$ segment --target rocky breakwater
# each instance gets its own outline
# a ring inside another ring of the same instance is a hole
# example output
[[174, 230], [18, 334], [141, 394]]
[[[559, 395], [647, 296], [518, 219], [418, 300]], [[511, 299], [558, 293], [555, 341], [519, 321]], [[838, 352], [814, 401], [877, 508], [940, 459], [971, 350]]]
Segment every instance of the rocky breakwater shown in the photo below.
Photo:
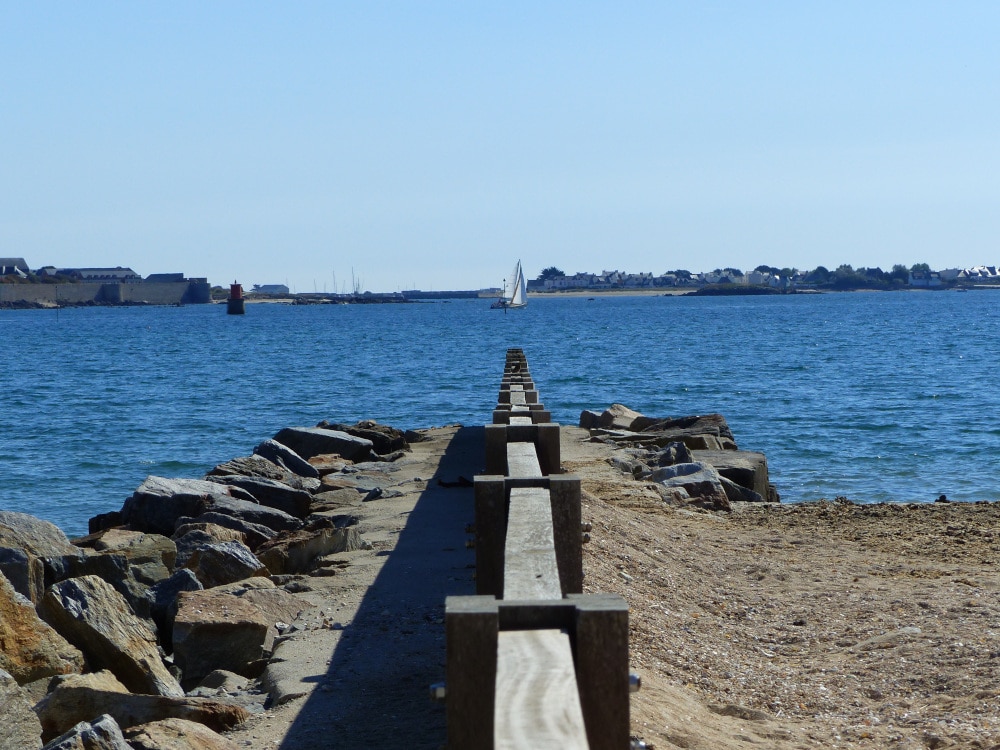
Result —
[[285, 428], [245, 456], [226, 461], [199, 479], [148, 477], [119, 510], [91, 518], [88, 536], [70, 541], [55, 525], [25, 514], [0, 511], [0, 748], [70, 748], [235, 748], [222, 734], [276, 698], [254, 687], [267, 668], [276, 644], [298, 615], [315, 606], [296, 594], [308, 590], [308, 576], [330, 573], [328, 556], [365, 548], [350, 509], [382, 496], [382, 490], [356, 480], [365, 467], [376, 472], [404, 456], [419, 435], [368, 422], [344, 425], [322, 422], [316, 427]]
[[616, 445], [623, 453], [612, 460], [619, 470], [653, 486], [665, 501], [676, 504], [693, 505], [718, 510], [730, 510], [733, 502], [779, 502], [779, 495], [769, 480], [766, 457], [762, 453], [740, 450], [724, 417], [718, 413], [677, 418], [656, 418], [643, 415], [621, 404], [614, 404], [602, 412], [587, 410], [581, 413], [580, 426], [590, 432], [593, 440]]

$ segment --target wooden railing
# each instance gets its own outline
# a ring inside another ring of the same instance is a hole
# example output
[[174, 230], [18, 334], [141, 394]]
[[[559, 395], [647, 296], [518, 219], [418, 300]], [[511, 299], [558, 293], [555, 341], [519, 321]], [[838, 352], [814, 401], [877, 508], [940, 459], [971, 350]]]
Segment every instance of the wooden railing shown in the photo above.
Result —
[[486, 425], [486, 474], [475, 477], [476, 595], [446, 598], [448, 747], [453, 750], [507, 748], [589, 748], [593, 750], [625, 750], [629, 745], [628, 606], [620, 596], [583, 593], [580, 478], [561, 473], [559, 429], [540, 402], [522, 349], [509, 349], [492, 425]]

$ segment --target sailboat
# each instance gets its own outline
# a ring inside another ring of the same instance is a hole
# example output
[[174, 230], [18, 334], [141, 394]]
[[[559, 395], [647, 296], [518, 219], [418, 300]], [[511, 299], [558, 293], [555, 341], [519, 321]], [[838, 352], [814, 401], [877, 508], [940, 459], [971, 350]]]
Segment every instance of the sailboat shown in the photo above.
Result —
[[502, 309], [506, 311], [509, 308], [521, 308], [525, 307], [527, 302], [525, 281], [520, 261], [518, 260], [512, 273], [505, 281], [502, 294], [495, 302], [491, 304], [491, 309]]

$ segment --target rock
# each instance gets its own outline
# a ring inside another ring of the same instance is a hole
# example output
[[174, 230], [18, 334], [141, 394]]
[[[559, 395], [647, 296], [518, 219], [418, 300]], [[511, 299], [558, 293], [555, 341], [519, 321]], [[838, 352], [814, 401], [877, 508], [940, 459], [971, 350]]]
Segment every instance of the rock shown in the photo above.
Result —
[[724, 476], [720, 476], [720, 480], [723, 487], [730, 502], [765, 502], [765, 498], [759, 494], [730, 480]]
[[174, 570], [177, 554], [176, 546], [169, 537], [158, 534], [151, 534], [119, 528], [112, 528], [77, 539], [73, 539], [74, 546], [91, 550], [98, 554], [114, 553], [122, 555], [128, 560], [130, 571], [135, 579], [147, 585], [152, 585], [168, 577]]
[[42, 747], [42, 728], [38, 717], [33, 710], [29, 701], [13, 676], [0, 668], [0, 748], [8, 748], [12, 750], [35, 750]]
[[591, 410], [585, 410], [581, 412], [579, 420], [579, 427], [588, 430], [598, 427], [601, 414], [602, 413]]
[[246, 690], [249, 683], [248, 678], [231, 671], [219, 669], [210, 673], [199, 683], [198, 688], [216, 691], [220, 690], [230, 693]]
[[342, 488], [320, 493], [313, 497], [313, 502], [312, 509], [314, 513], [319, 513], [337, 510], [347, 507], [360, 506], [363, 502], [364, 495], [360, 494], [357, 489], [353, 488]]
[[320, 454], [309, 459], [309, 463], [318, 471], [321, 479], [330, 474], [339, 472], [352, 463], [346, 460], [338, 454]]
[[[77, 554], [46, 558], [44, 562], [45, 566], [45, 582], [47, 587], [64, 580], [86, 576], [96, 576], [111, 584], [126, 600], [133, 613], [144, 619], [149, 619], [149, 610], [147, 596], [148, 586], [135, 579], [128, 560], [124, 555], [113, 553], [87, 555], [81, 552]], [[165, 576], [170, 574], [165, 568], [159, 566], [155, 569]]]
[[212, 671], [222, 669], [242, 673], [250, 663], [262, 658], [272, 623], [266, 615], [249, 601], [228, 593], [208, 591], [182, 593], [179, 597], [173, 632], [174, 662], [183, 672], [183, 683], [188, 686], [195, 686]]
[[8, 511], [0, 511], [0, 547], [9, 547], [23, 550], [37, 557], [44, 557], [53, 555], [71, 554], [76, 550], [63, 532], [53, 524], [23, 513]]
[[176, 527], [178, 519], [182, 517], [195, 517], [209, 510], [216, 500], [232, 500], [234, 492], [244, 501], [250, 499], [243, 491], [206, 480], [184, 479], [169, 479], [150, 475], [125, 503], [122, 509], [122, 520], [133, 529], [170, 536]]
[[656, 457], [654, 461], [655, 465], [660, 467], [674, 465], [680, 463], [691, 463], [695, 461], [692, 453], [683, 442], [671, 442], [655, 453]]
[[56, 675], [81, 672], [84, 667], [84, 658], [82, 653], [68, 642], [49, 625], [39, 618], [33, 604], [25, 597], [14, 589], [6, 577], [0, 574], [0, 669], [10, 674], [19, 685]]
[[209, 477], [209, 481], [214, 481], [224, 484], [238, 487], [248, 492], [256, 501], [265, 506], [278, 509], [300, 519], [304, 518], [309, 514], [312, 497], [310, 493], [300, 489], [295, 489], [284, 483], [273, 479], [235, 475]]
[[246, 535], [244, 532], [211, 523], [203, 523], [185, 523], [179, 526], [174, 535], [173, 539], [178, 551], [177, 565], [184, 568], [194, 550], [198, 546], [215, 542], [225, 542], [236, 541], [245, 544]]
[[7, 547], [0, 547], [0, 573], [6, 577], [16, 591], [33, 602], [39, 601], [44, 593], [44, 564], [42, 559], [31, 554], [22, 549]]
[[735, 450], [735, 439], [724, 417], [716, 412], [712, 414], [654, 420], [652, 423], [642, 428], [642, 432], [658, 432], [669, 433], [675, 431], [691, 434], [711, 434], [732, 442]]
[[124, 729], [169, 718], [180, 718], [203, 724], [216, 731], [224, 731], [244, 722], [249, 715], [245, 709], [207, 698], [131, 694], [107, 672], [54, 678], [56, 683], [49, 694], [39, 702], [35, 709], [42, 726], [42, 740], [58, 736], [77, 723], [107, 713]]
[[397, 451], [408, 451], [409, 447], [403, 431], [389, 426], [379, 424], [370, 420], [361, 421], [353, 425], [330, 423], [324, 420], [316, 426], [320, 428], [344, 432], [355, 437], [361, 438], [371, 441], [374, 452], [380, 456], [390, 454]]
[[307, 460], [314, 455], [336, 453], [351, 461], [367, 460], [373, 448], [372, 441], [354, 436], [342, 431], [319, 428], [294, 427], [282, 429], [274, 438], [276, 441], [288, 447]]
[[243, 521], [268, 527], [276, 531], [286, 531], [300, 528], [303, 524], [300, 520], [280, 510], [261, 505], [252, 501], [223, 496], [214, 496], [204, 512], [212, 512], [237, 518]]
[[266, 440], [253, 449], [254, 454], [270, 461], [299, 476], [310, 478], [318, 478], [320, 475], [318, 470], [301, 456], [289, 447], [275, 440]]
[[251, 604], [261, 611], [272, 626], [279, 622], [290, 623], [298, 617], [301, 612], [315, 608], [315, 605], [282, 588], [273, 588], [250, 588], [236, 594], [239, 598]]
[[53, 524], [23, 513], [8, 511], [0, 511], [0, 570], [8, 579], [17, 591], [35, 603], [39, 601], [44, 591], [42, 557], [74, 554], [78, 552], [61, 530]]
[[112, 716], [104, 714], [91, 722], [82, 721], [74, 726], [66, 733], [46, 744], [42, 750], [132, 750], [131, 746], [125, 741], [121, 729]]
[[178, 570], [169, 578], [150, 588], [147, 593], [150, 604], [150, 610], [151, 616], [156, 625], [159, 644], [168, 652], [172, 650], [172, 640], [173, 624], [177, 609], [177, 598], [181, 592], [202, 590], [203, 586], [193, 571], [186, 568]]
[[632, 430], [632, 424], [638, 418], [643, 416], [639, 413], [621, 404], [613, 404], [600, 415], [597, 426], [602, 428], [609, 429]]
[[63, 581], [50, 587], [43, 598], [40, 607], [41, 616], [70, 642], [84, 653], [90, 665], [96, 669], [109, 669], [133, 692], [170, 696], [182, 695], [183, 691], [163, 663], [158, 650], [156, 636], [145, 623], [134, 615], [123, 597], [110, 584], [95, 576], [84, 576]]
[[650, 474], [649, 479], [669, 489], [676, 487], [684, 489], [690, 497], [698, 500], [698, 502], [714, 509], [731, 510], [730, 502], [720, 480], [720, 476], [710, 464], [695, 462], [659, 468]]
[[194, 549], [184, 566], [193, 571], [200, 582], [206, 588], [234, 582], [255, 576], [268, 576], [269, 571], [247, 546], [237, 541], [202, 543]]
[[132, 750], [238, 750], [240, 746], [201, 724], [183, 719], [173, 718], [145, 724], [126, 730], [124, 734]]
[[768, 497], [770, 485], [767, 460], [763, 453], [737, 450], [719, 450], [703, 451], [693, 451], [694, 460], [711, 464], [721, 475], [737, 484], [754, 492], [764, 498]]
[[316, 530], [303, 530], [283, 534], [261, 546], [257, 551], [257, 556], [272, 574], [305, 573], [312, 569], [315, 559], [337, 552], [352, 551], [362, 548], [363, 544], [357, 528], [324, 528]]
[[109, 512], [95, 515], [90, 518], [88, 522], [88, 533], [93, 533], [123, 525], [121, 511], [111, 511]]
[[[227, 541], [233, 539], [243, 542], [253, 550], [262, 543], [276, 536], [279, 532], [264, 525], [250, 522], [237, 517], [215, 512], [206, 512], [196, 519], [188, 518], [182, 518], [178, 520], [178, 527], [173, 535], [175, 539], [187, 532], [196, 528], [206, 532], [218, 541]], [[235, 536], [228, 537], [213, 527], [219, 527], [236, 532], [243, 537]]]

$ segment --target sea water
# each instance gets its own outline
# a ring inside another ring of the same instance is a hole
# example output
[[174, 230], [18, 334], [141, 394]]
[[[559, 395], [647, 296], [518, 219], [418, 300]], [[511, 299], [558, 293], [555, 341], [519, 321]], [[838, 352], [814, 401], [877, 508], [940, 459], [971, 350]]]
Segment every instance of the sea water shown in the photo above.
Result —
[[404, 429], [489, 422], [495, 404], [505, 350], [523, 346], [541, 397], [556, 422], [576, 424], [583, 409], [602, 410], [615, 401], [659, 418], [720, 411], [726, 417], [741, 448], [765, 453], [782, 502], [805, 502], [844, 496], [859, 502], [930, 502], [943, 493], [956, 502], [1000, 498], [1000, 398], [992, 375], [1000, 357], [1000, 292], [858, 293], [764, 297], [656, 297], [532, 298], [525, 310], [490, 311], [488, 299], [381, 305], [248, 305], [245, 316], [227, 316], [223, 306], [92, 308], [0, 312], [0, 509], [24, 511], [52, 521], [72, 535], [85, 533], [89, 516], [117, 509], [147, 475], [200, 477], [216, 464], [244, 454], [285, 426], [372, 419]]

